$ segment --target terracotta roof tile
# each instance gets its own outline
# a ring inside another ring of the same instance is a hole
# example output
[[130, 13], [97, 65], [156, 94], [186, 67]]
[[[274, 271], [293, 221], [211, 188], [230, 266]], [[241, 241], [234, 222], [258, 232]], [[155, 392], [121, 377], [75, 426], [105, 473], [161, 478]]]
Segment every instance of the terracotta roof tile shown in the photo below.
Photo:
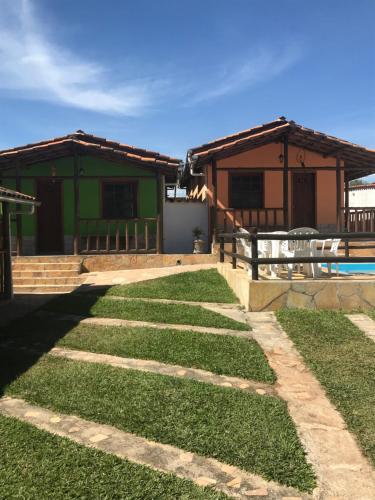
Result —
[[281, 137], [287, 133], [289, 138], [289, 143], [298, 147], [312, 150], [326, 156], [335, 156], [339, 155], [347, 164], [354, 164], [368, 168], [375, 168], [375, 151], [339, 138], [305, 127], [283, 117], [277, 119], [265, 124], [247, 129], [238, 133], [217, 139], [213, 141], [191, 149], [188, 154], [188, 158], [192, 155], [197, 157], [197, 165], [207, 163], [212, 158], [228, 157], [250, 148], [260, 146], [267, 143], [280, 141]]
[[156, 167], [165, 167], [175, 169], [179, 166], [181, 160], [152, 151], [108, 140], [91, 134], [87, 134], [80, 130], [76, 132], [68, 135], [15, 148], [0, 151], [0, 165], [17, 157], [25, 159], [33, 156], [46, 150], [56, 149], [56, 148], [76, 145], [85, 150], [95, 150], [112, 154], [123, 159], [129, 158], [129, 159]]

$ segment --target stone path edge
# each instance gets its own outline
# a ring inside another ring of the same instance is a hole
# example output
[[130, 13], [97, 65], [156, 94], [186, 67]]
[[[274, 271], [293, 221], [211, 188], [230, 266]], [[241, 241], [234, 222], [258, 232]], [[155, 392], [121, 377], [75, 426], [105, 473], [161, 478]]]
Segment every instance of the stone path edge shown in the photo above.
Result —
[[222, 328], [195, 326], [183, 324], [178, 324], [162, 323], [142, 321], [111, 318], [97, 317], [89, 317], [63, 313], [57, 313], [50, 311], [41, 310], [36, 313], [39, 317], [49, 318], [64, 321], [71, 321], [78, 324], [86, 324], [107, 326], [140, 327], [147, 327], [159, 329], [170, 329], [184, 331], [189, 331], [201, 333], [206, 333], [220, 335], [228, 335], [248, 339], [253, 337], [250, 330], [234, 330]]
[[276, 396], [276, 389], [272, 385], [247, 379], [223, 375], [219, 375], [205, 370], [177, 365], [173, 365], [151, 360], [132, 358], [127, 358], [105, 354], [84, 351], [66, 348], [55, 347], [50, 350], [48, 354], [58, 357], [66, 358], [71, 360], [102, 364], [124, 369], [130, 369], [163, 375], [190, 379], [223, 387], [242, 390], [248, 392], [254, 392], [260, 395], [265, 395]]
[[289, 412], [296, 426], [298, 434], [307, 453], [307, 459], [312, 464], [317, 477], [318, 486], [313, 494], [315, 499], [347, 499], [374, 500], [375, 484], [375, 472], [360, 450], [354, 437], [347, 429], [344, 419], [329, 400], [319, 382], [306, 366], [304, 360], [295, 347], [293, 343], [279, 324], [273, 312], [251, 313], [246, 314], [253, 328], [252, 334], [261, 347], [277, 377], [276, 389], [279, 396], [287, 402]]
[[356, 314], [347, 314], [346, 317], [356, 326], [371, 340], [375, 343], [375, 321], [365, 314], [360, 313]]
[[292, 488], [282, 486], [272, 481], [268, 481], [258, 476], [212, 458], [208, 458], [171, 446], [148, 440], [142, 437], [129, 433], [121, 431], [112, 426], [90, 422], [75, 416], [62, 414], [40, 407], [32, 405], [20, 399], [5, 397], [0, 399], [0, 413], [6, 416], [13, 417], [33, 425], [38, 428], [71, 440], [85, 446], [94, 448], [166, 473], [172, 473], [179, 477], [191, 480], [199, 486], [203, 487], [208, 486], [223, 492], [232, 497], [242, 499], [258, 497], [263, 497], [269, 499], [289, 499], [302, 500], [312, 498]]
[[92, 291], [86, 291], [77, 289], [74, 293], [75, 295], [109, 299], [112, 300], [120, 300], [126, 301], [139, 300], [147, 302], [152, 302], [170, 304], [182, 304], [195, 306], [208, 307], [219, 307], [229, 309], [242, 310], [241, 304], [235, 303], [208, 302], [204, 302], [183, 300], [167, 299], [161, 298], [139, 297], [128, 297], [117, 295], [101, 295]]

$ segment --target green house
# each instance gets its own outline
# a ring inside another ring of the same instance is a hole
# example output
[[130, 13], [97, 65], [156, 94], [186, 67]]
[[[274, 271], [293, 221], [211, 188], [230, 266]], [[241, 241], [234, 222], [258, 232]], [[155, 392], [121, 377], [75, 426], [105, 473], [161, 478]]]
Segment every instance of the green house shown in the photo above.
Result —
[[163, 204], [165, 185], [176, 182], [179, 160], [159, 153], [118, 143], [94, 136], [79, 130], [73, 134], [0, 152], [0, 185], [36, 197], [41, 204], [33, 217], [16, 214], [12, 217], [11, 229], [13, 250], [18, 255], [78, 254], [101, 253], [163, 253]]

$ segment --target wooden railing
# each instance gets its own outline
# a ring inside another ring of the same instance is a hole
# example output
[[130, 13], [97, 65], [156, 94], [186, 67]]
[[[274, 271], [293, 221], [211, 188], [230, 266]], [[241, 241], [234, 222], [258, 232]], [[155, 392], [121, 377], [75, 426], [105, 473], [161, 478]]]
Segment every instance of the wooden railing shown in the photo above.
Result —
[[350, 232], [374, 232], [375, 228], [375, 207], [351, 207], [347, 208], [341, 208], [342, 217], [342, 221], [346, 230]]
[[5, 285], [5, 274], [6, 276], [5, 267], [5, 258], [6, 254], [5, 250], [0, 250], [0, 299], [4, 296], [6, 288]]
[[276, 207], [274, 208], [248, 209], [222, 208], [217, 208], [216, 215], [216, 227], [217, 231], [222, 232], [234, 231], [240, 227], [245, 228], [256, 227], [262, 230], [279, 230], [284, 229], [284, 212], [283, 208]]
[[160, 227], [159, 218], [155, 218], [140, 218], [119, 220], [89, 219], [80, 219], [80, 233], [79, 237], [80, 245], [79, 252], [84, 254], [95, 253], [160, 253]]
[[[237, 264], [237, 260], [242, 260], [251, 266], [253, 280], [259, 280], [259, 266], [271, 264], [299, 264], [338, 263], [375, 263], [375, 257], [366, 257], [350, 256], [350, 242], [359, 240], [366, 241], [375, 241], [375, 232], [351, 233], [344, 232], [334, 233], [298, 234], [281, 234], [267, 233], [258, 234], [256, 228], [251, 228], [250, 233], [222, 233], [218, 235], [220, 242], [220, 262], [224, 262], [225, 256], [231, 257], [232, 268], [236, 270]], [[334, 239], [336, 238], [341, 239], [345, 244], [345, 256], [335, 256], [281, 257], [259, 257], [258, 244], [259, 240], [297, 241], [317, 239], [321, 240]], [[238, 253], [237, 248], [237, 239], [248, 239], [251, 246], [251, 258]], [[232, 242], [232, 251], [225, 250], [225, 242]]]

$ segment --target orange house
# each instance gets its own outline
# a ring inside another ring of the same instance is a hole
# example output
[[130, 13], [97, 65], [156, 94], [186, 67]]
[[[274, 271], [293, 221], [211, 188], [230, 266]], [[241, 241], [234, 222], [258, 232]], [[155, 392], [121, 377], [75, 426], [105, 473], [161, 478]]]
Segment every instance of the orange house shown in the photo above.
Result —
[[350, 181], [375, 172], [375, 151], [348, 142], [307, 128], [281, 117], [274, 121], [222, 138], [192, 149], [188, 152], [187, 159], [181, 178], [181, 185], [187, 188], [189, 198], [206, 201], [208, 205], [210, 225], [209, 231], [212, 242], [217, 231], [230, 231], [239, 227], [256, 227], [261, 230], [269, 231], [299, 227], [313, 227], [323, 232], [347, 229], [353, 231], [374, 231], [375, 219], [375, 207], [357, 211], [354, 219], [346, 200]]

